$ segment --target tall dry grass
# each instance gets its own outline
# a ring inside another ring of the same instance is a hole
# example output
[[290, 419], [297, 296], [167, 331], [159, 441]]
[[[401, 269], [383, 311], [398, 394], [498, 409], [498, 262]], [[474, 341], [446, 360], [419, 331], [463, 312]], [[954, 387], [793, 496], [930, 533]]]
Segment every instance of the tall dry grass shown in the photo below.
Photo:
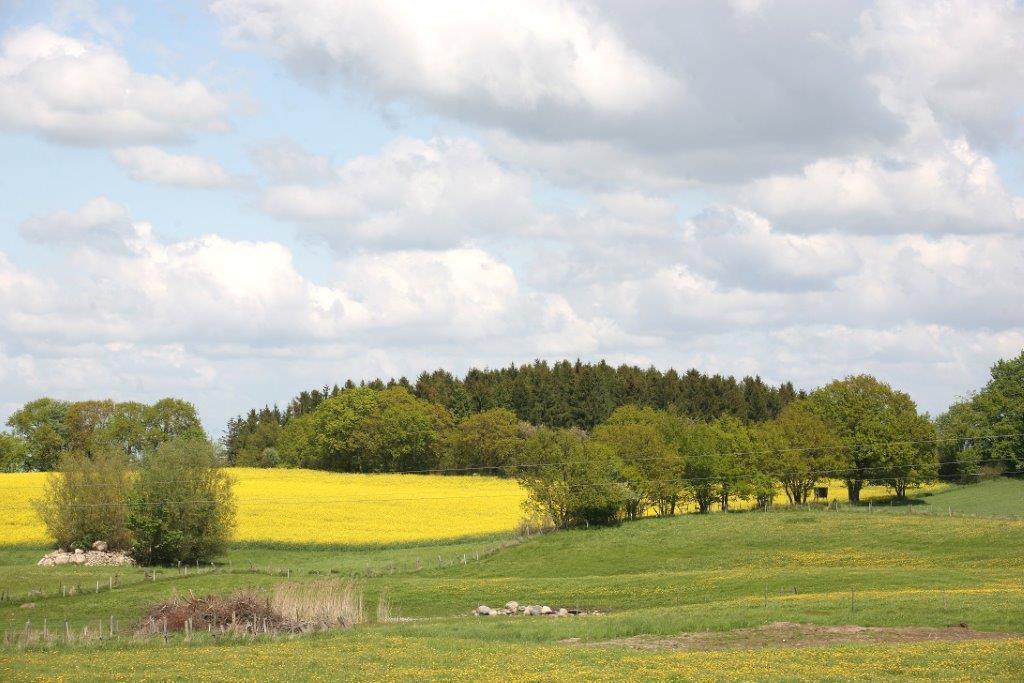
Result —
[[324, 579], [308, 582], [281, 583], [275, 586], [269, 600], [270, 609], [285, 623], [297, 626], [299, 630], [325, 630], [338, 627], [345, 628], [365, 623], [364, 601], [362, 591], [357, 589], [352, 582], [335, 579]]

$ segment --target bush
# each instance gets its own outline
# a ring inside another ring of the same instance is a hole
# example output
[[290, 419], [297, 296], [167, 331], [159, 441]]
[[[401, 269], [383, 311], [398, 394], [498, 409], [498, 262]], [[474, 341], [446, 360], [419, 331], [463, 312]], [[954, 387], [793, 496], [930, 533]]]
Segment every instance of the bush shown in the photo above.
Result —
[[572, 430], [557, 430], [541, 427], [525, 441], [520, 462], [515, 469], [516, 478], [530, 495], [524, 506], [528, 513], [545, 517], [554, 525], [561, 528], [577, 526], [604, 525], [617, 523], [629, 490], [619, 479], [620, 462], [610, 447], [592, 440], [584, 433]]
[[133, 537], [132, 555], [139, 561], [148, 564], [166, 564], [209, 560], [224, 551], [235, 521], [235, 504], [229, 476], [217, 466], [217, 454], [212, 444], [204, 439], [185, 437], [163, 443], [144, 457], [139, 467], [138, 477], [128, 503], [128, 525]]
[[272, 447], [268, 447], [263, 449], [257, 462], [257, 467], [268, 468], [278, 467], [280, 461], [280, 456], [278, 450]]
[[129, 488], [128, 463], [125, 457], [111, 450], [100, 450], [92, 458], [82, 453], [66, 453], [58, 461], [58, 471], [49, 475], [42, 499], [35, 501], [36, 510], [51, 536], [60, 548], [78, 547], [87, 549], [97, 540], [106, 541], [110, 549], [126, 549], [130, 546], [127, 525], [127, 504]]

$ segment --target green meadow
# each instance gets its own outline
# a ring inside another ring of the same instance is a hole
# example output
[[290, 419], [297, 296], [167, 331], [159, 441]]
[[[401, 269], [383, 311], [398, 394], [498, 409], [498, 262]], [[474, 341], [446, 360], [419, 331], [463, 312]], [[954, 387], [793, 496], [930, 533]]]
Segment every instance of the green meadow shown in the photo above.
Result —
[[[373, 547], [237, 545], [214, 567], [158, 570], [156, 578], [141, 569], [92, 568], [36, 567], [42, 546], [0, 550], [0, 625], [10, 643], [0, 653], [0, 670], [8, 681], [72, 676], [77, 680], [156, 680], [197, 676], [219, 680], [284, 679], [457, 679], [506, 674], [529, 681], [563, 677], [591, 679], [877, 679], [881, 677], [1015, 679], [1024, 662], [1024, 526], [1023, 483], [1001, 479], [916, 498], [911, 512], [894, 509], [787, 510], [654, 518], [610, 528], [558, 532], [526, 538], [492, 536], [455, 542]], [[309, 581], [327, 576], [355, 581], [371, 613], [382, 598], [390, 607], [389, 619], [321, 635], [223, 639], [206, 633], [139, 639], [132, 635], [145, 608], [176, 593], [225, 594], [249, 587], [265, 590], [282, 581]], [[667, 637], [696, 632], [728, 632], [775, 623], [893, 627], [961, 627], [1000, 635], [982, 640], [845, 643], [791, 647], [757, 643], [721, 650], [637, 649], [631, 642], [604, 643], [638, 636]], [[508, 601], [582, 609], [588, 613], [570, 617], [474, 617], [470, 612], [480, 603], [499, 608]], [[16, 635], [44, 628], [50, 631], [105, 633], [88, 641], [14, 644]]]

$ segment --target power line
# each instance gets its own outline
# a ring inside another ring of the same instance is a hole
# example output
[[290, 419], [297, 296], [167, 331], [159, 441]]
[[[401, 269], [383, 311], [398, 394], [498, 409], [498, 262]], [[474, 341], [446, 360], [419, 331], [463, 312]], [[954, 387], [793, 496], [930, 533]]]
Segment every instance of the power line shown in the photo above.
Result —
[[[744, 451], [685, 454], [684, 459], [703, 458], [713, 458], [724, 459], [730, 456], [766, 455], [798, 452], [850, 450], [910, 445], [917, 445], [970, 440], [997, 440], [1024, 436], [1024, 432], [993, 435], [980, 435], [968, 437], [948, 437], [918, 440], [904, 440], [884, 442], [869, 442], [850, 444], [834, 444], [830, 445]], [[378, 475], [401, 475], [440, 474], [487, 471], [509, 469], [523, 469], [561, 464], [553, 461], [546, 462], [524, 463], [517, 464], [398, 470], [374, 472], [359, 472], [327, 470], [314, 470], [335, 474]], [[81, 488], [94, 488], [122, 486], [118, 483], [81, 484]], [[630, 459], [633, 462], [664, 460], [663, 455]], [[22, 490], [37, 487], [23, 486], [0, 486], [0, 490]], [[194, 479], [156, 480], [152, 483], [175, 483]], [[269, 471], [292, 468], [257, 468]]]
[[[445, 496], [423, 496], [392, 498], [320, 498], [298, 497], [246, 498], [245, 503], [303, 504], [316, 503], [379, 503], [444, 500], [475, 499], [487, 499], [499, 497], [523, 497], [523, 492], [512, 494], [480, 494]], [[665, 480], [661, 483], [666, 485], [675, 484], [682, 486], [686, 483], [721, 482], [726, 479], [731, 484], [761, 477], [779, 478], [788, 474], [784, 472], [755, 472], [727, 477], [719, 476], [697, 477], [681, 477]], [[841, 478], [845, 474], [853, 474], [870, 471], [890, 469], [888, 465], [868, 468], [851, 468], [800, 472], [796, 475], [805, 478], [820, 479], [829, 475], [833, 478]], [[148, 507], [191, 505], [213, 505], [209, 499], [192, 499], [194, 500], [160, 501], [152, 503]], [[603, 488], [623, 482], [610, 482], [606, 484], [585, 484], [560, 487], [563, 491], [581, 491], [590, 489]], [[71, 508], [117, 507], [128, 506], [124, 503], [81, 503], [64, 506]], [[958, 478], [962, 475], [935, 475], [938, 480]], [[1016, 459], [1006, 458], [988, 461], [991, 462], [1016, 462]], [[1001, 473], [1005, 475], [1024, 474], [1024, 469]], [[23, 506], [0, 506], [0, 509], [23, 509]]]

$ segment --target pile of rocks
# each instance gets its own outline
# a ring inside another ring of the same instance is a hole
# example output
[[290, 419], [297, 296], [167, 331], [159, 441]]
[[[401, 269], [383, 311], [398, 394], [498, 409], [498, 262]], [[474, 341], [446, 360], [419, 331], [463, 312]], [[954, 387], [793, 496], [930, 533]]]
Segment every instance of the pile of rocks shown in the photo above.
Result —
[[95, 566], [119, 566], [136, 565], [135, 560], [125, 551], [107, 551], [108, 545], [105, 541], [96, 541], [92, 546], [92, 550], [86, 551], [79, 548], [74, 548], [70, 550], [59, 549], [45, 555], [37, 564], [41, 566], [74, 565]]
[[583, 614], [584, 610], [563, 608], [553, 609], [546, 605], [521, 605], [515, 601], [507, 602], [504, 608], [494, 609], [484, 605], [479, 606], [471, 613], [476, 616], [509, 616], [514, 615], [562, 617]]

